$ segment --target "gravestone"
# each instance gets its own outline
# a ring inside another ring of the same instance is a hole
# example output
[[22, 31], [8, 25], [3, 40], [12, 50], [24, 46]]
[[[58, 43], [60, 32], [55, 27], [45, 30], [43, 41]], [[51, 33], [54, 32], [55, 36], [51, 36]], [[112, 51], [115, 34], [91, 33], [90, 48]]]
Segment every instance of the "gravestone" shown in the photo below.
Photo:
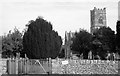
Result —
[[92, 52], [91, 50], [88, 54], [88, 59], [92, 59]]

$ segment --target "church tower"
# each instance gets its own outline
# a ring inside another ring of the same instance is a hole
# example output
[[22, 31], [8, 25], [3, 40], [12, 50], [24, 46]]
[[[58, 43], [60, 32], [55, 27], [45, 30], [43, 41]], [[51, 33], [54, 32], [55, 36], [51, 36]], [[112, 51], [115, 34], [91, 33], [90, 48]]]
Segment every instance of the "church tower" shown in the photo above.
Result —
[[73, 32], [69, 31], [71, 32], [67, 32], [66, 30], [65, 35], [65, 45], [64, 43], [65, 47], [65, 58], [70, 58], [72, 53], [72, 51], [70, 47], [70, 46], [72, 43], [72, 38], [74, 38], [74, 36], [75, 36]]
[[118, 19], [120, 22], [120, 0], [118, 3]]
[[91, 33], [94, 33], [96, 29], [102, 27], [102, 26], [106, 26], [106, 8], [100, 9], [98, 7], [98, 10], [95, 6], [93, 10], [90, 10], [91, 22], [91, 28], [90, 26]]

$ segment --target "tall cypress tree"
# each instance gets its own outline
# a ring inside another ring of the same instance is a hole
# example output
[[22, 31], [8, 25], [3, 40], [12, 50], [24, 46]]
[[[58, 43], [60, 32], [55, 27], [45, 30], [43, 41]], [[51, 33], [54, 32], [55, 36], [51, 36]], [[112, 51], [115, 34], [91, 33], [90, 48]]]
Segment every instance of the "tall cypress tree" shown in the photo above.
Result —
[[34, 21], [32, 20], [27, 26], [28, 28], [23, 37], [23, 49], [24, 53], [26, 53], [28, 57], [29, 58], [34, 59], [38, 59], [42, 58], [42, 59], [50, 57], [52, 58], [56, 58], [58, 54], [61, 47], [62, 43], [61, 37], [59, 36], [57, 32], [55, 32], [52, 28], [52, 24], [49, 22], [48, 22], [42, 18], [40, 17], [39, 17]]

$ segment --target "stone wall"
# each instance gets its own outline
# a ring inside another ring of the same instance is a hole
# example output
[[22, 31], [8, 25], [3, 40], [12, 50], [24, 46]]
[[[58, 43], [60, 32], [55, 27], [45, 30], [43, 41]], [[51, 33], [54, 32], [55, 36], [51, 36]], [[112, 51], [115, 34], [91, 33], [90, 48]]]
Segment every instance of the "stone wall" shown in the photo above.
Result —
[[68, 62], [69, 63], [65, 65], [61, 63], [63, 62], [61, 61], [66, 61], [64, 59], [60, 59], [58, 60], [52, 60], [52, 73], [55, 74], [118, 74], [118, 61], [114, 61], [102, 60], [67, 60]]

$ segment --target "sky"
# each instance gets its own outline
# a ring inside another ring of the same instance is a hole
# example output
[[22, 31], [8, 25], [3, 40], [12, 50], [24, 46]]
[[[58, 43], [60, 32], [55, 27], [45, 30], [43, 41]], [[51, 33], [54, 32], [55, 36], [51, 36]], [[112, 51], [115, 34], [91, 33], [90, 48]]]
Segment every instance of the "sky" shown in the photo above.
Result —
[[120, 0], [0, 0], [0, 35], [4, 35], [6, 32], [6, 34], [10, 31], [8, 30], [13, 30], [16, 26], [21, 32], [24, 28], [25, 30], [25, 26], [30, 20], [34, 20], [39, 16], [41, 16], [48, 21], [52, 23], [53, 27], [54, 30], [58, 32], [58, 34], [64, 38], [65, 32], [66, 31], [73, 31], [71, 32], [79, 31], [80, 28], [85, 29], [88, 31], [90, 31], [90, 10], [92, 10], [95, 8], [93, 7], [100, 8], [106, 8], [107, 26], [108, 26], [113, 29], [112, 30], [116, 31], [116, 23], [118, 19], [118, 1]]

